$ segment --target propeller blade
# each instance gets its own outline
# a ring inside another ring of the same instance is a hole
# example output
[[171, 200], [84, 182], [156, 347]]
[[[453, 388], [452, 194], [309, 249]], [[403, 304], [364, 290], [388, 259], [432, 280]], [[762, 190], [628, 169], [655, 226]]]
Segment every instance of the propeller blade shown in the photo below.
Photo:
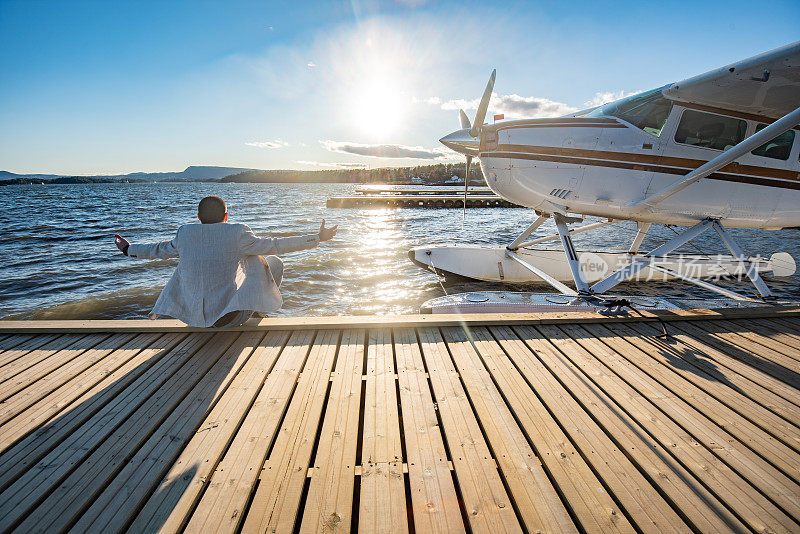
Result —
[[464, 193], [464, 199], [462, 217], [462, 227], [465, 221], [467, 201], [469, 180], [469, 175], [470, 167], [472, 160], [472, 156], [467, 155], [466, 158], [465, 186]]
[[459, 115], [460, 120], [460, 124], [462, 129], [469, 129], [471, 128], [471, 124], [469, 119], [463, 109], [459, 109], [460, 117]]
[[470, 134], [473, 137], [478, 137], [485, 118], [495, 81], [496, 75], [496, 69], [493, 69], [491, 75], [481, 99], [474, 121]]

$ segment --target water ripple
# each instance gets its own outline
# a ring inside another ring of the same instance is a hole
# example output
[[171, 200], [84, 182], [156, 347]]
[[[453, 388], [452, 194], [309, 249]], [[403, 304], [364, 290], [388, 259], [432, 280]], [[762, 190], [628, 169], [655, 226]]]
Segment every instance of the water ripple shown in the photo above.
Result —
[[[171, 239], [179, 225], [195, 221], [197, 201], [208, 194], [220, 195], [228, 201], [231, 220], [248, 224], [257, 234], [277, 237], [316, 231], [322, 218], [341, 227], [336, 239], [314, 250], [285, 255], [286, 273], [283, 284], [284, 306], [277, 315], [415, 314], [424, 300], [444, 295], [436, 276], [411, 264], [406, 256], [410, 247], [434, 243], [467, 243], [498, 244], [510, 242], [534, 217], [524, 209], [471, 209], [463, 225], [461, 210], [389, 209], [325, 209], [327, 197], [352, 192], [356, 186], [348, 184], [102, 184], [4, 187], [0, 196], [0, 317], [51, 319], [62, 318], [144, 318], [177, 264], [177, 260], [139, 261], [121, 256], [113, 245], [113, 233], [120, 233], [135, 242], [151, 242]], [[751, 253], [768, 254], [784, 249], [800, 260], [800, 231], [765, 232], [732, 230], [742, 243], [749, 245]], [[628, 223], [576, 236], [576, 242], [601, 247], [626, 245], [635, 233], [635, 224]], [[670, 296], [709, 296], [687, 283], [626, 284], [623, 291], [639, 294], [657, 291]], [[462, 280], [446, 284], [447, 293], [485, 289], [507, 290], [515, 287]], [[787, 279], [768, 282], [782, 296], [800, 296], [800, 277]], [[724, 252], [717, 238], [712, 234], [701, 236], [696, 246], [706, 253]], [[650, 246], [673, 235], [669, 229], [657, 228], [644, 244]], [[554, 232], [551, 222], [540, 228], [539, 236]], [[731, 288], [750, 292], [745, 283], [731, 283]], [[526, 286], [517, 289], [543, 291], [543, 286]], [[698, 252], [690, 245], [684, 252]]]

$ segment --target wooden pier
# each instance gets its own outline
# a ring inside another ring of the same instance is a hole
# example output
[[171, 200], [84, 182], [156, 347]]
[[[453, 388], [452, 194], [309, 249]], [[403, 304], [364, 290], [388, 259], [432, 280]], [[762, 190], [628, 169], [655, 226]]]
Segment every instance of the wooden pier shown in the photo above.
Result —
[[[800, 532], [800, 308], [764, 308], [747, 310], [662, 312], [609, 318], [595, 313], [263, 319], [229, 331], [188, 328], [175, 321], [0, 322], [0, 531], [147, 532], [550, 532]], [[671, 336], [659, 339], [663, 324]]]
[[[325, 204], [329, 208], [389, 207], [420, 208], [464, 208], [464, 194], [453, 190], [419, 189], [360, 189], [352, 196], [330, 197]], [[490, 189], [484, 188], [471, 189], [467, 196], [466, 208], [474, 208], [503, 207], [501, 208], [522, 207], [505, 200], [494, 194]]]

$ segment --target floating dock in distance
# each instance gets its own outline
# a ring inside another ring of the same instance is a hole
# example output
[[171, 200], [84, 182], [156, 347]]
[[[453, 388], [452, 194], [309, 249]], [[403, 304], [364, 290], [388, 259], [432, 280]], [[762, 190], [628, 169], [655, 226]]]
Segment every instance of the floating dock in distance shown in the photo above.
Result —
[[[451, 189], [422, 188], [417, 189], [375, 188], [358, 189], [353, 196], [332, 197], [327, 200], [326, 207], [331, 208], [390, 207], [419, 208], [464, 208], [464, 193]], [[475, 187], [468, 190], [466, 208], [508, 207], [522, 207], [505, 200], [494, 194], [488, 187]]]
[[[331, 208], [391, 207], [414, 208], [464, 208], [464, 196], [449, 192], [450, 194], [361, 194], [343, 197], [332, 197], [327, 200], [326, 207]], [[466, 208], [516, 208], [523, 207], [507, 201], [494, 194], [468, 194], [466, 201]]]
[[[438, 189], [431, 187], [419, 189], [366, 187], [357, 189], [355, 194], [378, 195], [455, 195], [460, 194], [463, 199], [463, 183], [458, 190], [452, 187], [448, 189]], [[470, 187], [467, 195], [494, 195], [493, 191], [487, 187]]]
[[[800, 307], [741, 310], [644, 312], [645, 318], [588, 313], [265, 319], [227, 330], [188, 328], [175, 321], [0, 322], [0, 531], [15, 531], [314, 532], [329, 530], [372, 532], [573, 532], [658, 532], [799, 531], [800, 520]], [[662, 340], [662, 321], [671, 337]]]

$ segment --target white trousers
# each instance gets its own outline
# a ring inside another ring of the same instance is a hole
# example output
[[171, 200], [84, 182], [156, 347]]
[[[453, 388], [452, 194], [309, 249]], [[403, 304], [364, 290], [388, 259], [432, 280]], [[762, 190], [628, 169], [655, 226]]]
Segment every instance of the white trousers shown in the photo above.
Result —
[[[229, 313], [220, 318], [213, 326], [226, 328], [240, 326], [253, 316], [253, 311], [249, 310], [242, 310]], [[284, 265], [281, 259], [273, 255], [268, 256], [260, 256], [261, 260], [277, 286], [279, 287], [282, 281], [284, 270]]]

